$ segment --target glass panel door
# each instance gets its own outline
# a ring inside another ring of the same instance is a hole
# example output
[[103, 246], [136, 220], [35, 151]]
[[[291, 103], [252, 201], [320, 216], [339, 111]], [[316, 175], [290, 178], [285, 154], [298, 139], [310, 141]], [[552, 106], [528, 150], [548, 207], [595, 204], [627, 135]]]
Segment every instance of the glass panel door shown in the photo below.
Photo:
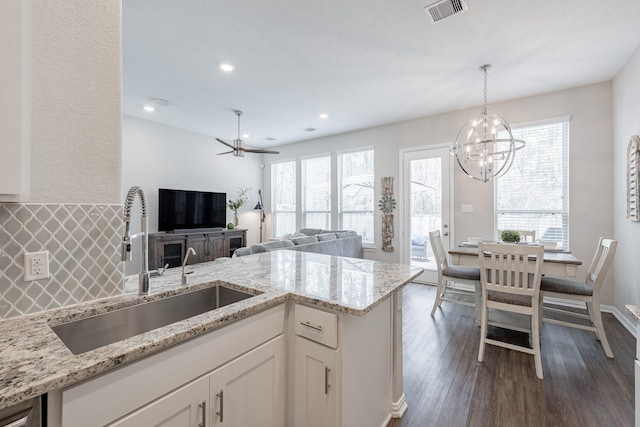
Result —
[[429, 231], [440, 230], [445, 244], [445, 248], [449, 248], [450, 224], [450, 155], [447, 147], [405, 152], [403, 158], [404, 193], [403, 200], [404, 224], [407, 231], [403, 244], [405, 249], [403, 262], [426, 270], [416, 281], [430, 283], [437, 283], [437, 268], [429, 239]]

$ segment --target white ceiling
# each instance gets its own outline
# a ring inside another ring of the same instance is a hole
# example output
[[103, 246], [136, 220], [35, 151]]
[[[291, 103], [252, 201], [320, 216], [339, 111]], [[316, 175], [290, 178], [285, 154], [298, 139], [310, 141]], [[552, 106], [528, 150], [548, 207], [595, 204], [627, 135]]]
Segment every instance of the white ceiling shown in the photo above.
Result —
[[[235, 109], [243, 110], [242, 131], [252, 135], [244, 140], [247, 146], [268, 147], [481, 105], [482, 101], [482, 74], [477, 68], [486, 62], [493, 65], [488, 75], [489, 103], [528, 96], [611, 80], [640, 45], [640, 0], [468, 0], [468, 10], [433, 25], [423, 9], [434, 1], [428, 0], [123, 0], [123, 113], [227, 140], [237, 137]], [[153, 98], [167, 99], [172, 104], [151, 114], [141, 108]], [[233, 73], [222, 73], [217, 65], [226, 60], [237, 66]], [[317, 117], [321, 111], [331, 114], [326, 120]], [[315, 132], [304, 132], [307, 127], [317, 128]]]

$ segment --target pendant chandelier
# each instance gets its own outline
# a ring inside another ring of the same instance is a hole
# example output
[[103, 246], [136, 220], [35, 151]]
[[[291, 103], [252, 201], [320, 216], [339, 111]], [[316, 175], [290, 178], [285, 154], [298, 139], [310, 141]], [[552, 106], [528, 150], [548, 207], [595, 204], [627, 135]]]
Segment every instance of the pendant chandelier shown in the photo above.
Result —
[[514, 139], [510, 126], [501, 116], [487, 113], [487, 70], [491, 67], [490, 63], [479, 67], [484, 75], [484, 101], [480, 116], [469, 121], [462, 126], [457, 135], [455, 144], [451, 150], [462, 170], [473, 179], [485, 182], [498, 178], [506, 173], [513, 163], [516, 151], [522, 149], [526, 143], [522, 140]]

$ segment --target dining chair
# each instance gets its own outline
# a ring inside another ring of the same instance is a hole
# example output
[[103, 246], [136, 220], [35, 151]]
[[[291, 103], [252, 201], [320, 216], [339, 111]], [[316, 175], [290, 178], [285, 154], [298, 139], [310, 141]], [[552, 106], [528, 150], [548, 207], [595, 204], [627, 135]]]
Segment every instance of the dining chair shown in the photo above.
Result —
[[551, 307], [549, 305], [551, 301], [544, 302], [543, 308], [548, 312], [555, 312], [581, 319], [586, 319], [589, 325], [578, 322], [563, 321], [543, 316], [544, 322], [562, 325], [595, 332], [596, 337], [601, 343], [607, 357], [613, 358], [614, 356], [607, 339], [603, 325], [600, 306], [600, 296], [605, 277], [613, 261], [618, 241], [601, 237], [584, 281], [575, 281], [563, 278], [543, 275], [541, 283], [541, 292], [542, 298], [549, 297], [559, 300], [558, 302], [585, 303], [587, 314]]
[[[514, 230], [512, 231], [516, 231], [520, 234], [521, 240], [521, 241], [528, 242], [535, 242], [536, 240], [536, 234], [535, 230]], [[501, 240], [501, 235], [503, 230], [497, 230], [497, 234], [498, 240]]]
[[[476, 313], [476, 319], [479, 319], [479, 292], [480, 270], [476, 267], [457, 266], [449, 265], [441, 234], [439, 230], [429, 232], [429, 238], [436, 262], [438, 274], [438, 278], [436, 298], [430, 315], [433, 317], [437, 308], [445, 301], [475, 307]], [[474, 296], [474, 302], [469, 302], [464, 300], [453, 298], [449, 298], [446, 294], [455, 295], [459, 295]], [[456, 284], [461, 284], [470, 285], [472, 289], [457, 287]]]
[[[541, 272], [543, 263], [544, 251], [543, 246], [532, 246], [508, 244], [496, 244], [480, 243], [478, 250], [482, 291], [481, 306], [481, 334], [478, 361], [483, 363], [486, 344], [498, 346], [534, 355], [536, 374], [539, 379], [543, 379], [540, 344], [540, 328], [539, 315]], [[488, 323], [497, 324], [489, 321], [489, 310], [494, 310], [528, 316], [530, 321], [525, 325], [524, 329], [508, 316], [503, 316], [503, 320], [497, 325], [503, 328], [529, 332], [531, 348], [488, 338]]]

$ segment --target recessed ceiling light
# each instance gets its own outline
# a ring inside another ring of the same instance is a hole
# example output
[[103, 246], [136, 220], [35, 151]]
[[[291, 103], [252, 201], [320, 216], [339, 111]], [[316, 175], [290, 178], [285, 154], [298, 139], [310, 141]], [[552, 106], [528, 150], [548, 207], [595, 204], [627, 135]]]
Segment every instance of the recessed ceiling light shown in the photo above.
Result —
[[244, 138], [250, 138], [250, 134], [246, 133], [243, 133], [242, 136]]
[[319, 118], [324, 119], [328, 118], [329, 114], [323, 112], [318, 115]]
[[147, 112], [154, 112], [155, 110], [155, 108], [154, 107], [149, 105], [145, 105], [144, 107], [143, 105], [143, 109]]
[[228, 63], [221, 63], [219, 66], [219, 67], [222, 71], [229, 72], [233, 71], [235, 68], [236, 67], [232, 64]]

